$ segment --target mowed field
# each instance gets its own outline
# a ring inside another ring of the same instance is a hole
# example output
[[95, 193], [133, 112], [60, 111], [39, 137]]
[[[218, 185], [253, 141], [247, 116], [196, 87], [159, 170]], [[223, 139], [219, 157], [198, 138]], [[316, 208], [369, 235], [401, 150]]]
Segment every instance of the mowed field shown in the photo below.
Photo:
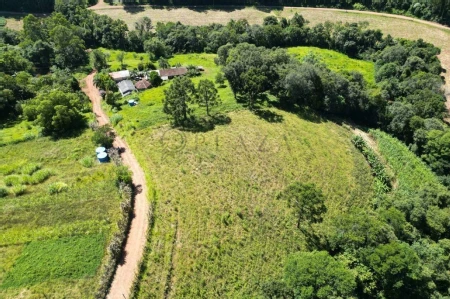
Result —
[[[27, 124], [19, 123], [6, 129], [9, 142], [15, 137], [18, 143], [0, 147], [0, 218], [0, 298], [92, 298], [98, 285], [97, 279], [110, 234], [117, 229], [116, 225], [120, 212], [120, 197], [115, 183], [114, 166], [109, 164], [101, 165], [95, 161], [95, 148], [91, 140], [91, 132], [87, 131], [79, 137], [55, 141], [44, 137], [26, 141], [20, 136]], [[63, 192], [57, 193], [52, 192], [57, 183]]]
[[[218, 88], [223, 105], [213, 109], [213, 113], [227, 113], [231, 120], [229, 124], [217, 125], [214, 130], [200, 133], [185, 132], [169, 128], [167, 116], [162, 112], [163, 92], [171, 83], [124, 98], [139, 98], [139, 105], [132, 107], [123, 104], [119, 113], [123, 118], [116, 127], [119, 133], [125, 136], [145, 172], [153, 189], [154, 223], [149, 239], [144, 272], [138, 288], [138, 298], [177, 298], [253, 298], [259, 296], [262, 283], [277, 278], [282, 274], [284, 261], [288, 254], [300, 250], [306, 250], [305, 238], [296, 227], [295, 217], [286, 202], [276, 200], [276, 194], [294, 181], [316, 183], [327, 196], [328, 217], [352, 206], [366, 207], [370, 204], [373, 194], [373, 179], [365, 159], [350, 143], [351, 132], [335, 123], [316, 117], [304, 117], [268, 107], [263, 108], [276, 116], [276, 122], [270, 122], [244, 109], [235, 100], [229, 87]], [[214, 54], [182, 54], [169, 59], [170, 64], [201, 65], [206, 69], [202, 75], [193, 79], [195, 83], [204, 78], [213, 80], [219, 69], [214, 63]], [[358, 63], [344, 55], [321, 49], [299, 47], [288, 50], [300, 59], [312, 51], [326, 63], [338, 57], [343, 64], [350, 65]], [[143, 54], [127, 52], [124, 63], [130, 68], [135, 67]], [[102, 49], [110, 54], [110, 62], [114, 69], [118, 62], [115, 57], [118, 52]], [[369, 63], [364, 67], [369, 80], [373, 66]], [[196, 115], [205, 115], [202, 109], [194, 107]]]

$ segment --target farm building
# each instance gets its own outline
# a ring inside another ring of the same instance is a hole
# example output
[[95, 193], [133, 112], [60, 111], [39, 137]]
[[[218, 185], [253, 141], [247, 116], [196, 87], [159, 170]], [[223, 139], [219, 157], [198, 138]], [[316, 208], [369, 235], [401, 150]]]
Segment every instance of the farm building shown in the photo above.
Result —
[[124, 96], [131, 94], [134, 91], [136, 91], [136, 89], [132, 81], [128, 80], [124, 80], [124, 81], [119, 82], [118, 85], [119, 90], [123, 97]]
[[116, 72], [109, 73], [109, 74], [114, 81], [118, 82], [129, 79], [130, 77], [130, 72], [128, 70], [125, 70]]
[[137, 82], [136, 82], [135, 86], [137, 90], [144, 90], [150, 87], [151, 85], [151, 83], [145, 79], [143, 79], [141, 80]]
[[178, 76], [182, 76], [186, 74], [187, 74], [188, 71], [187, 68], [181, 67], [179, 68], [164, 69], [158, 70], [159, 76], [160, 76], [162, 80], [167, 81], [165, 80], [171, 79]]

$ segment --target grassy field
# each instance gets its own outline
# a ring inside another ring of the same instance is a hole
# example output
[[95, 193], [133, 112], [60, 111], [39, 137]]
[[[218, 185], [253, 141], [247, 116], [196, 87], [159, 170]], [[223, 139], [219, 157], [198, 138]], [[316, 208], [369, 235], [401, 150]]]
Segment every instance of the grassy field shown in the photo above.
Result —
[[[229, 87], [218, 88], [224, 105], [214, 112], [227, 112], [231, 119], [231, 124], [217, 126], [214, 130], [204, 133], [189, 133], [170, 129], [167, 124], [168, 120], [162, 110], [163, 90], [169, 86], [169, 82], [164, 85], [138, 94], [141, 103], [134, 107], [124, 105], [119, 113], [124, 118], [116, 127], [121, 135], [125, 135], [154, 189], [154, 198], [156, 206], [154, 227], [148, 243], [147, 269], [139, 285], [141, 298], [161, 298], [167, 292], [169, 298], [252, 298], [259, 295], [261, 283], [281, 276], [284, 259], [289, 253], [306, 249], [304, 237], [296, 227], [295, 218], [286, 203], [275, 200], [276, 193], [294, 181], [313, 182], [322, 188], [327, 197], [328, 217], [353, 206], [367, 207], [370, 203], [373, 195], [373, 179], [365, 159], [350, 143], [351, 132], [331, 122], [318, 118], [307, 120], [300, 116], [273, 109], [269, 111], [278, 116], [279, 122], [269, 122], [243, 109], [235, 100]], [[204, 78], [213, 80], [219, 69], [214, 63], [214, 54], [185, 54], [173, 56], [169, 63], [201, 65], [206, 69], [194, 82]], [[139, 54], [127, 54], [125, 64], [133, 68], [139, 61]], [[298, 54], [309, 52], [298, 48], [292, 51]], [[338, 56], [345, 63], [346, 57]], [[117, 54], [110, 51], [111, 58]]]
[[316, 56], [321, 61], [326, 64], [328, 68], [336, 72], [347, 72], [356, 70], [362, 74], [370, 87], [376, 88], [376, 85], [374, 76], [375, 72], [374, 63], [372, 62], [350, 58], [344, 54], [335, 51], [313, 47], [293, 47], [288, 49], [288, 53], [295, 55], [297, 58], [301, 59], [310, 53]]
[[[116, 223], [120, 213], [120, 197], [115, 185], [113, 165], [107, 164], [101, 165], [95, 162], [94, 147], [90, 139], [92, 133], [88, 131], [79, 137], [54, 141], [47, 138], [40, 138], [0, 147], [0, 189], [8, 192], [0, 201], [0, 297], [5, 298], [27, 297], [40, 298], [91, 298], [97, 286], [98, 271], [111, 232], [116, 230]], [[57, 182], [66, 184], [68, 188], [67, 192], [50, 195], [49, 186]], [[79, 161], [83, 159], [92, 161], [92, 167], [86, 169]], [[19, 132], [21, 124], [9, 128], [12, 133], [16, 127]]]
[[[162, 101], [164, 97], [164, 90], [169, 86], [170, 82], [166, 82], [162, 87], [154, 88], [126, 97], [125, 100], [132, 98], [139, 98], [139, 105], [132, 107], [125, 105], [121, 107], [122, 110], [118, 112], [124, 119], [119, 125], [120, 132], [125, 135], [131, 132], [152, 126], [164, 124], [168, 122], [167, 115], [162, 112]], [[300, 59], [311, 52], [318, 56], [331, 69], [338, 72], [357, 70], [363, 74], [370, 87], [374, 87], [374, 63], [349, 58], [348, 56], [333, 51], [310, 47], [296, 47], [294, 48], [289, 48], [288, 52]], [[193, 82], [196, 84], [202, 79], [208, 79], [214, 81], [216, 74], [221, 71], [214, 62], [215, 54], [185, 54], [175, 55], [169, 61], [172, 66], [178, 63], [185, 66], [190, 65], [203, 66], [205, 69], [201, 76], [193, 78]], [[230, 88], [226, 84], [225, 88], [217, 86], [222, 103], [221, 108], [214, 108], [212, 112], [222, 112], [226, 113], [231, 111], [240, 110], [241, 106], [237, 104]], [[136, 68], [141, 61], [148, 61], [147, 54], [140, 53], [126, 52], [124, 62], [128, 69]], [[120, 63], [116, 58], [119, 51], [103, 49], [101, 50], [109, 54], [108, 62], [113, 70], [120, 67]], [[196, 107], [197, 114], [204, 114], [203, 108]]]
[[354, 206], [366, 207], [372, 198], [373, 181], [364, 158], [355, 150], [350, 142], [350, 132], [331, 122], [325, 121], [310, 122], [296, 115], [274, 110], [284, 120], [279, 123], [269, 123], [246, 111], [230, 112], [231, 123], [206, 133], [187, 133], [170, 130], [166, 127], [141, 130], [128, 139], [142, 166], [150, 175], [156, 190], [156, 220], [149, 244], [150, 252], [147, 263], [147, 270], [140, 285], [140, 298], [162, 298], [166, 287], [170, 287], [170, 298], [253, 298], [259, 294], [261, 283], [281, 276], [284, 259], [289, 253], [305, 249], [304, 237], [296, 227], [296, 220], [286, 203], [275, 200], [276, 193], [294, 181], [312, 182], [321, 187], [327, 197], [328, 217]]

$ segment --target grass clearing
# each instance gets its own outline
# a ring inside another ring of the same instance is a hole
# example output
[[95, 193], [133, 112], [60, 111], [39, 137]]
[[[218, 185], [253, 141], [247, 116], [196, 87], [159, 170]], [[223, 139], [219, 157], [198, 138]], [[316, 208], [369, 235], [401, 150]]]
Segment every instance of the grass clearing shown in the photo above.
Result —
[[[0, 266], [0, 298], [15, 298], [19, 296], [40, 298], [45, 295], [57, 298], [91, 298], [97, 286], [97, 274], [98, 266], [102, 261], [107, 239], [117, 229], [116, 224], [120, 214], [120, 198], [115, 182], [114, 165], [94, 163], [91, 168], [86, 168], [78, 162], [84, 157], [95, 158], [95, 147], [91, 141], [92, 131], [87, 131], [80, 136], [69, 139], [62, 139], [55, 141], [45, 137], [0, 147], [0, 187], [8, 176], [19, 176], [20, 184], [5, 188], [12, 194], [12, 188], [21, 188], [24, 182], [28, 182], [25, 193], [17, 197], [10, 194], [0, 199], [0, 254], [5, 253], [5, 266]], [[65, 245], [61, 240], [65, 238], [76, 240], [80, 238], [95, 239], [101, 234], [102, 241], [95, 246], [100, 254], [96, 254], [87, 259], [70, 260], [67, 264], [54, 262], [55, 257], [80, 256], [83, 246], [75, 241], [76, 246]], [[39, 263], [29, 260], [33, 255], [25, 258], [19, 249], [29, 246], [38, 242], [33, 251], [37, 248], [48, 248], [46, 244], [51, 244], [53, 250], [43, 251]], [[20, 273], [24, 271], [22, 260], [27, 264], [26, 272], [33, 276], [41, 273], [48, 273], [35, 280], [32, 284], [23, 285], [16, 279], [30, 277]], [[48, 195], [48, 187], [56, 182], [64, 182], [70, 191], [52, 195]], [[59, 278], [53, 277], [41, 267], [52, 264], [51, 273], [62, 273]], [[77, 277], [65, 273], [80, 273], [82, 268], [89, 269], [89, 275]], [[86, 261], [95, 266], [95, 272], [85, 265]], [[7, 280], [8, 273], [17, 273]]]
[[80, 278], [93, 277], [96, 273], [102, 258], [106, 240], [104, 234], [97, 234], [93, 235], [69, 237], [53, 240], [38, 241], [32, 242], [25, 246], [19, 257], [16, 261], [11, 271], [7, 273], [1, 288], [8, 288], [34, 285], [44, 281], [62, 278], [69, 278], [76, 279]]
[[303, 58], [310, 53], [316, 56], [319, 60], [327, 65], [327, 67], [333, 71], [340, 73], [353, 71], [357, 71], [361, 73], [364, 77], [364, 78], [371, 88], [376, 88], [375, 77], [375, 67], [373, 62], [349, 58], [347, 55], [331, 50], [314, 47], [293, 47], [288, 49], [288, 53], [295, 55], [299, 59]]
[[155, 225], [150, 239], [147, 271], [142, 279], [140, 297], [162, 297], [167, 286], [171, 289], [170, 298], [253, 298], [259, 295], [259, 284], [281, 276], [283, 260], [289, 253], [305, 249], [304, 237], [296, 227], [296, 219], [286, 203], [275, 199], [276, 193], [294, 181], [316, 183], [327, 197], [328, 217], [354, 206], [364, 207], [370, 204], [373, 193], [373, 179], [365, 159], [351, 144], [349, 131], [331, 122], [325, 121], [310, 122], [290, 113], [272, 110], [283, 118], [282, 123], [269, 123], [246, 111], [230, 112], [231, 123], [206, 133], [185, 133], [164, 127], [159, 129], [145, 129], [127, 138], [143, 168], [150, 174], [156, 193]]

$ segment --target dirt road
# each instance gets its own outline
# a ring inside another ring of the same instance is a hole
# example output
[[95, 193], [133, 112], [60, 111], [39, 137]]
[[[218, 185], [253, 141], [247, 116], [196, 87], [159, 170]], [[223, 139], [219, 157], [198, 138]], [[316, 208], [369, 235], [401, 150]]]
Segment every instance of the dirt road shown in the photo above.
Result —
[[[132, 284], [138, 269], [139, 262], [143, 254], [146, 241], [146, 235], [148, 224], [148, 220], [149, 204], [147, 198], [147, 188], [145, 179], [145, 175], [137, 160], [124, 140], [117, 136], [114, 142], [114, 146], [122, 148], [125, 150], [121, 155], [123, 162], [133, 173], [133, 184], [139, 192], [135, 195], [134, 214], [124, 251], [125, 261], [118, 266], [108, 297], [111, 299], [121, 299], [128, 298]], [[109, 119], [105, 112], [101, 109], [101, 98], [98, 91], [93, 82], [94, 72], [85, 78], [86, 85], [83, 89], [90, 99], [93, 105], [93, 111], [96, 115], [100, 126], [109, 123]]]

